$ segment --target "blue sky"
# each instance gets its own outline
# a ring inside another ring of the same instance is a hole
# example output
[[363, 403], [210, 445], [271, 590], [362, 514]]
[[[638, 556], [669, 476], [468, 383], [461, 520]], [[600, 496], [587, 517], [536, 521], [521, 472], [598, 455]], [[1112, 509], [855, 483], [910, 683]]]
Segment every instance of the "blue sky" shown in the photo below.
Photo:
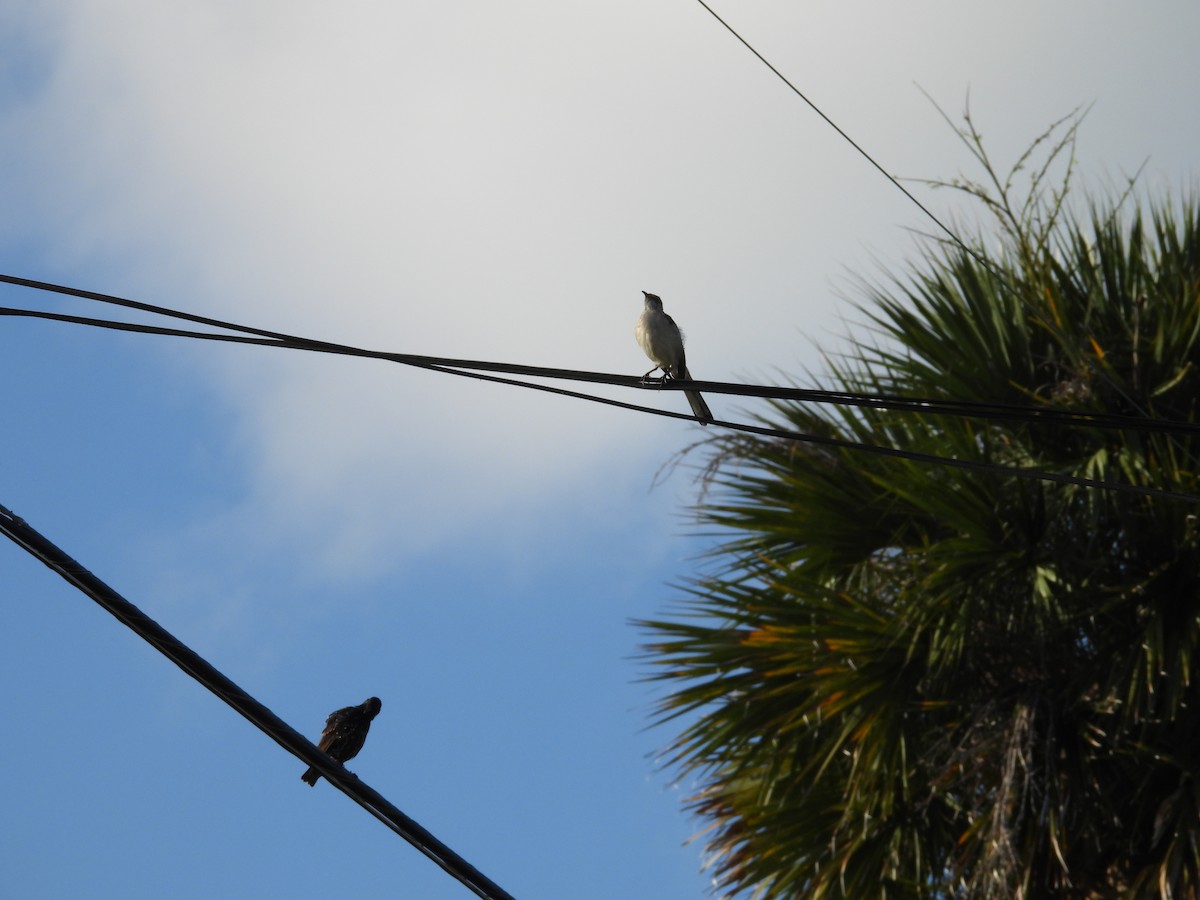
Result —
[[[910, 229], [929, 230], [919, 213], [697, 5], [683, 2], [353, 3], [93, 0], [0, 0], [0, 272], [108, 292], [273, 329], [386, 350], [639, 374], [648, 366], [632, 337], [643, 289], [659, 293], [687, 333], [696, 378], [767, 380], [820, 368], [856, 320], [847, 273], [872, 274], [913, 254]], [[678, 422], [369, 361], [179, 341], [1, 319], [4, 503], [313, 739], [330, 710], [378, 694], [384, 707], [353, 770], [518, 898], [692, 898], [708, 888], [681, 786], [658, 759], [673, 730], [648, 727], [655, 698], [631, 619], [668, 615], [708, 544], [687, 512], [698, 488], [686, 468], [650, 489], [663, 463], [706, 433]], [[4, 891], [23, 898], [343, 896], [465, 897], [464, 889], [327, 785], [305, 788], [296, 761], [51, 572], [7, 543], [0, 548], [7, 626], [0, 637]], [[805, 4], [753, 1], [714, 7], [896, 176], [948, 177], [971, 168], [965, 152], [916, 85], [956, 115], [966, 95], [995, 158], [1007, 165], [1052, 119], [1092, 102], [1078, 146], [1080, 178], [1099, 189], [1140, 168], [1147, 193], [1196, 187], [1199, 7], [1192, 3], [1018, 2], [999, 9], [940, 2]], [[106, 315], [94, 306], [0, 287], [0, 304]], [[912, 184], [915, 193], [947, 220], [972, 221], [960, 198]], [[718, 417], [744, 408], [710, 397]]]

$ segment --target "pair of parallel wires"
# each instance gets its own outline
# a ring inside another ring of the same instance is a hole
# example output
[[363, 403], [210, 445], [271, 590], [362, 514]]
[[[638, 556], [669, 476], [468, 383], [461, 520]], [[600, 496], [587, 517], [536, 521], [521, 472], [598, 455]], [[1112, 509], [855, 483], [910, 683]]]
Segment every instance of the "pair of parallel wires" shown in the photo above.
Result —
[[[665, 417], [693, 420], [694, 416], [560, 387], [523, 380], [529, 377], [649, 390], [689, 390], [800, 403], [817, 403], [950, 416], [1112, 430], [1163, 433], [1176, 436], [1200, 435], [1200, 423], [1036, 406], [900, 396], [895, 395], [708, 381], [647, 381], [641, 377], [509, 363], [387, 352], [272, 331], [102, 293], [0, 273], [0, 282], [107, 304], [221, 330], [204, 331], [0, 306], [0, 316], [36, 318], [120, 331], [341, 355], [382, 360], [437, 372], [530, 389]], [[954, 458], [787, 429], [716, 419], [712, 424], [734, 431], [980, 472], [1196, 503], [1200, 497], [1184, 492], [983, 461]]]

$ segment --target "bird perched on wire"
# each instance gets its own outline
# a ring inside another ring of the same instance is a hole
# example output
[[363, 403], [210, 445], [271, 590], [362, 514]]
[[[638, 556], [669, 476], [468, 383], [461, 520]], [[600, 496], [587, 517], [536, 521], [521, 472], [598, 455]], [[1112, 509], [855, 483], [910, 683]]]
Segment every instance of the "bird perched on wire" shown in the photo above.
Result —
[[[339, 709], [329, 715], [317, 747], [341, 763], [344, 763], [356, 756], [363, 746], [372, 721], [381, 710], [381, 700], [373, 696], [360, 705]], [[302, 776], [302, 780], [313, 787], [321, 776], [316, 767], [310, 767]]]
[[[686, 365], [683, 334], [672, 318], [664, 312], [661, 298], [656, 295], [643, 291], [645, 308], [636, 325], [635, 336], [640, 346], [655, 366], [643, 378], [649, 377], [656, 369], [662, 369], [665, 378], [680, 380], [692, 380]], [[711, 411], [699, 392], [688, 390], [684, 392], [694, 414], [703, 426], [714, 419]]]

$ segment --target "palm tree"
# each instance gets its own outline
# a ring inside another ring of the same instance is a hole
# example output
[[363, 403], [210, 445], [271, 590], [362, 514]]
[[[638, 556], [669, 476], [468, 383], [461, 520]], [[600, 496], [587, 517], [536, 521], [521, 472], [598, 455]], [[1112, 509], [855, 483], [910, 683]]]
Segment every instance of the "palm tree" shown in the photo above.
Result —
[[[688, 598], [675, 617], [646, 623], [651, 676], [670, 686], [658, 712], [661, 721], [692, 721], [671, 741], [668, 759], [696, 789], [689, 805], [707, 826], [704, 838], [717, 891], [761, 897], [1197, 897], [1200, 878], [1200, 432], [1091, 427], [1017, 418], [986, 419], [777, 402], [760, 421], [777, 428], [989, 464], [983, 472], [772, 437], [732, 435], [708, 441], [708, 490], [698, 504], [699, 519], [725, 536], [708, 575], [688, 584]], [[931, 238], [904, 275], [860, 284], [871, 333], [829, 366], [836, 389], [1195, 423], [1200, 395], [1200, 212], [1192, 200], [1145, 202], [1131, 190], [1079, 209], [1067, 200], [1077, 116], [1054, 124], [1004, 177], [998, 175], [968, 114], [959, 133], [981, 165], [985, 178], [941, 183], [982, 203], [996, 227], [976, 233], [973, 250]], [[1197, 495], [1197, 502], [1015, 477], [1014, 467]]]

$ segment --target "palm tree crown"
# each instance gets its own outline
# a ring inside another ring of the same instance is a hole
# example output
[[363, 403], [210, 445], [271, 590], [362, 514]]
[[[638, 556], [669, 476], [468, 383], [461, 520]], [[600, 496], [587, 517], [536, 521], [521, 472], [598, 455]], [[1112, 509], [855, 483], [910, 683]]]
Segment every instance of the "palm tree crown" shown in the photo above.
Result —
[[[684, 615], [645, 624], [652, 675], [670, 686], [660, 718], [695, 717], [672, 742], [671, 760], [698, 788], [690, 803], [708, 827], [705, 839], [718, 889], [764, 897], [1197, 897], [1200, 860], [1200, 504], [1050, 483], [769, 438], [734, 436], [711, 439], [711, 488], [698, 507], [702, 520], [725, 533], [713, 574], [692, 583]], [[872, 334], [829, 368], [838, 389], [1195, 422], [1200, 401], [1200, 216], [1195, 202], [1141, 202], [1132, 191], [1078, 211], [1066, 198], [1076, 120], [1055, 123], [1005, 177], [997, 175], [969, 118], [960, 133], [982, 165], [986, 179], [943, 183], [981, 201], [999, 224], [974, 251], [932, 240], [908, 273], [878, 283], [861, 282]], [[985, 419], [779, 403], [762, 420], [775, 427], [964, 459], [1199, 494], [1200, 434], [1070, 426], [1016, 418]], [[1031, 178], [1026, 198], [1016, 199], [1018, 172]]]

